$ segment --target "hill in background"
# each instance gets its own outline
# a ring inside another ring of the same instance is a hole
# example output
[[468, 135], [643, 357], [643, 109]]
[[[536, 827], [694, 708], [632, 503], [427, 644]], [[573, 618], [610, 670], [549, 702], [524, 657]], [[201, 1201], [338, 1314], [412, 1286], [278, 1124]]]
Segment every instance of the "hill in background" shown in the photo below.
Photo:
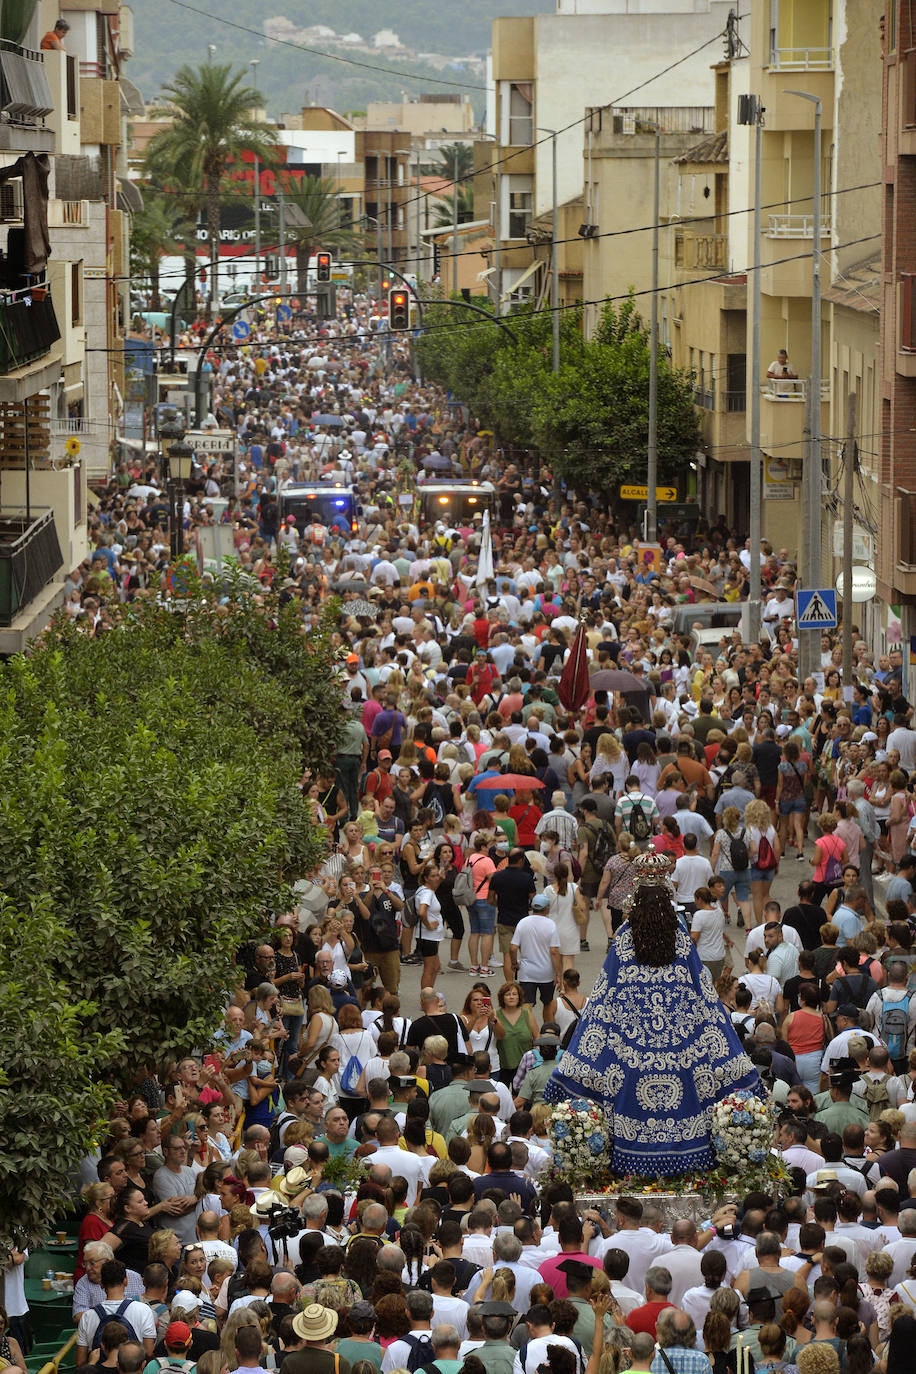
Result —
[[[181, 64], [206, 61], [209, 43], [215, 46], [215, 60], [240, 65], [259, 58], [258, 81], [271, 116], [298, 111], [304, 102], [328, 104], [341, 111], [365, 108], [369, 100], [396, 99], [426, 91], [470, 95], [478, 118], [484, 113], [483, 71], [464, 68], [459, 59], [484, 56], [490, 45], [492, 19], [502, 13], [525, 14], [553, 12], [554, 0], [466, 0], [454, 7], [425, 0], [262, 0], [199, 0], [199, 6], [256, 32], [229, 27], [223, 18], [210, 19], [165, 0], [134, 0], [135, 52], [127, 72], [148, 101], [153, 99]], [[284, 18], [296, 30], [325, 26], [338, 36], [310, 36], [303, 42], [322, 51], [382, 67], [381, 72], [325, 58], [291, 45], [269, 41], [262, 35]], [[358, 34], [367, 45], [380, 30], [396, 34], [408, 52], [384, 49], [371, 51], [341, 42], [345, 35]], [[416, 74], [417, 80], [404, 79], [404, 72]], [[457, 60], [442, 63], [437, 57]]]

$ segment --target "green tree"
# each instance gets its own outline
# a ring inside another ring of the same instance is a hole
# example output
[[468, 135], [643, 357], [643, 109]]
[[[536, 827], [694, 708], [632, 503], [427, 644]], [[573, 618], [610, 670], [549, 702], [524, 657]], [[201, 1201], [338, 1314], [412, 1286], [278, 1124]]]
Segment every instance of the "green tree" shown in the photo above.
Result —
[[430, 169], [433, 174], [440, 173], [444, 170], [450, 178], [460, 180], [470, 176], [473, 171], [473, 147], [469, 144], [456, 142], [451, 144], [441, 145], [438, 150], [438, 161], [430, 165]]
[[331, 179], [313, 176], [298, 178], [286, 174], [278, 178], [283, 189], [287, 204], [286, 242], [294, 246], [296, 256], [297, 292], [303, 296], [308, 288], [308, 268], [311, 257], [321, 248], [337, 253], [356, 253], [362, 242], [360, 235], [349, 225], [343, 224], [341, 219], [343, 204]]
[[172, 116], [173, 123], [155, 136], [147, 149], [146, 166], [159, 185], [166, 185], [173, 168], [180, 168], [190, 181], [202, 188], [205, 204], [211, 263], [211, 280], [216, 291], [221, 218], [221, 196], [228, 165], [241, 163], [243, 152], [254, 153], [264, 164], [273, 162], [278, 140], [271, 128], [254, 117], [261, 100], [258, 92], [246, 82], [245, 73], [228, 64], [206, 63], [197, 69], [183, 65], [162, 92], [168, 104], [156, 114]]
[[163, 256], [178, 253], [181, 248], [181, 213], [175, 199], [152, 188], [143, 188], [143, 211], [131, 216], [130, 228], [131, 275], [133, 282], [145, 278], [150, 282], [150, 310], [160, 310], [160, 264]]
[[[648, 442], [648, 400], [650, 357], [648, 331], [631, 298], [618, 309], [607, 303], [593, 337], [573, 363], [565, 359], [558, 375], [543, 377], [532, 425], [532, 439], [572, 485], [608, 493], [625, 478], [644, 475]], [[661, 349], [658, 360], [658, 430], [659, 480], [677, 480], [696, 451], [700, 436], [698, 417], [688, 379], [673, 369]]]
[[[24, 1217], [31, 1239], [64, 1202], [66, 1174], [89, 1148], [107, 1082], [126, 1089], [143, 1066], [209, 1043], [228, 995], [237, 984], [236, 950], [293, 906], [292, 886], [325, 852], [298, 787], [304, 766], [316, 771], [332, 756], [343, 717], [335, 651], [324, 630], [304, 635], [294, 607], [278, 607], [276, 597], [258, 587], [258, 598], [233, 594], [225, 606], [195, 587], [185, 611], [150, 601], [123, 608], [102, 639], [90, 639], [74, 622], [56, 621], [30, 656], [13, 659], [0, 668], [0, 976], [5, 1036], [0, 1093], [0, 1253]], [[38, 1159], [26, 1209], [13, 1182], [32, 1154]]]
[[[452, 226], [454, 222], [454, 194], [442, 194], [437, 197], [434, 209], [433, 228], [439, 228]], [[458, 223], [467, 223], [473, 219], [474, 200], [472, 187], [465, 185], [458, 185]]]

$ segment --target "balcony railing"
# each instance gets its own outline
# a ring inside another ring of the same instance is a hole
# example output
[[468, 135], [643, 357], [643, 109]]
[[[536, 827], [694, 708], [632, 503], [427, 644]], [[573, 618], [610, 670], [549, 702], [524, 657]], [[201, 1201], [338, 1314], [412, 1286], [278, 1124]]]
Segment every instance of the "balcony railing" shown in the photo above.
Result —
[[99, 422], [94, 422], [87, 417], [69, 417], [64, 419], [54, 418], [50, 419], [50, 432], [52, 436], [61, 436], [65, 437], [85, 435], [89, 433], [95, 423], [103, 424], [107, 427], [107, 421]]
[[0, 626], [9, 627], [16, 617], [41, 591], [64, 565], [52, 512], [46, 509], [28, 514], [21, 507], [11, 510], [0, 510]]
[[[803, 402], [807, 400], [808, 392], [808, 378], [766, 378], [761, 384], [760, 390], [763, 398], [774, 401], [783, 402]], [[830, 397], [830, 382], [828, 378], [821, 381], [821, 401], [827, 401]]]
[[[766, 237], [792, 239], [812, 239], [814, 231], [813, 216], [809, 215], [769, 215]], [[822, 237], [830, 236], [832, 232], [832, 222], [828, 219], [821, 218], [820, 231]]]
[[769, 65], [771, 69], [787, 72], [798, 71], [832, 70], [834, 64], [832, 48], [771, 48]]
[[713, 133], [715, 129], [715, 108], [711, 106], [682, 106], [632, 107], [589, 107], [588, 113], [589, 131], [594, 134], [606, 128], [609, 132], [627, 134], [654, 133], [656, 126], [661, 134], [688, 133], [700, 135]]
[[34, 292], [27, 291], [0, 297], [0, 375], [5, 375], [34, 361], [48, 353], [61, 336], [51, 297], [44, 287]]
[[43, 120], [54, 108], [49, 82], [44, 67], [42, 54], [3, 40], [0, 44], [0, 110], [11, 123], [33, 125]]
[[732, 413], [742, 413], [746, 411], [746, 402], [747, 398], [745, 389], [738, 391], [724, 391], [725, 411]]
[[708, 389], [702, 386], [695, 386], [693, 390], [694, 402], [700, 408], [711, 410], [715, 410], [715, 388], [713, 386]]
[[56, 228], [66, 228], [85, 227], [88, 223], [89, 212], [88, 201], [80, 199], [60, 199], [54, 198], [49, 203], [49, 227]]
[[675, 237], [675, 261], [677, 266], [688, 270], [707, 269], [723, 269], [727, 267], [727, 236], [720, 234], [697, 234], [680, 230]]

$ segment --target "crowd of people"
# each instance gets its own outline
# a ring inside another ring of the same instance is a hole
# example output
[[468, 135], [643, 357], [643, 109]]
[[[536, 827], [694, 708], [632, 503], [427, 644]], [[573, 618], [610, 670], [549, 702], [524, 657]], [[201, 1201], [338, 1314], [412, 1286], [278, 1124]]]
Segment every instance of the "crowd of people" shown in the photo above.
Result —
[[[763, 545], [764, 632], [757, 644], [726, 628], [715, 645], [691, 632], [690, 607], [714, 597], [733, 605], [747, 594], [749, 550], [722, 519], [669, 529], [650, 561], [630, 525], [594, 497], [569, 493], [552, 508], [549, 476], [510, 460], [459, 406], [413, 380], [406, 348], [389, 339], [384, 363], [365, 299], [344, 296], [341, 316], [314, 342], [274, 333], [215, 355], [211, 420], [238, 433], [241, 490], [223, 507], [220, 459], [200, 468], [183, 507], [186, 548], [194, 553], [201, 524], [230, 522], [241, 566], [317, 625], [332, 594], [361, 600], [335, 612], [345, 722], [336, 753], [302, 779], [303, 800], [327, 836], [327, 858], [300, 883], [299, 907], [238, 956], [239, 982], [211, 1052], [166, 1065], [114, 1114], [96, 1156], [87, 1160], [74, 1305], [79, 1360], [121, 1370], [282, 1370], [284, 1374], [546, 1374], [701, 1374], [760, 1370], [839, 1374], [912, 1370], [916, 1310], [916, 999], [913, 995], [915, 731], [899, 653], [877, 658], [857, 638], [851, 700], [840, 678], [841, 651], [824, 635], [819, 674], [800, 680], [792, 558]], [[582, 957], [616, 940], [638, 855], [653, 847], [672, 856], [675, 899], [703, 963], [777, 1109], [777, 1150], [792, 1180], [772, 1193], [749, 1193], [704, 1219], [665, 1225], [650, 1195], [587, 1208], [554, 1172], [546, 1088], [588, 1001]], [[67, 611], [97, 635], [137, 596], [166, 596], [168, 505], [144, 459], [125, 461], [93, 516], [94, 552], [70, 577]], [[411, 495], [431, 471], [472, 474], [496, 487], [491, 517], [423, 523]], [[358, 494], [356, 529], [280, 522], [278, 497], [291, 478], [341, 481]], [[581, 629], [591, 672], [626, 672], [623, 689], [593, 687], [575, 710], [562, 677]], [[14, 1264], [6, 1275], [5, 1358], [22, 1367], [28, 1329]], [[780, 904], [772, 885], [791, 857], [797, 900]]]

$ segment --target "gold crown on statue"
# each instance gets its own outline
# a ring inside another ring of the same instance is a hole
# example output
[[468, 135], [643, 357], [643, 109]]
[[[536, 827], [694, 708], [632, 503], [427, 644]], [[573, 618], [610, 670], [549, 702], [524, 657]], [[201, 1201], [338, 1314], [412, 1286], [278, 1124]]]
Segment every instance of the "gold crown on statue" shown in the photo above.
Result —
[[633, 888], [640, 888], [654, 886], [667, 887], [674, 865], [671, 855], [664, 852], [649, 849], [634, 860], [633, 867], [636, 872]]

